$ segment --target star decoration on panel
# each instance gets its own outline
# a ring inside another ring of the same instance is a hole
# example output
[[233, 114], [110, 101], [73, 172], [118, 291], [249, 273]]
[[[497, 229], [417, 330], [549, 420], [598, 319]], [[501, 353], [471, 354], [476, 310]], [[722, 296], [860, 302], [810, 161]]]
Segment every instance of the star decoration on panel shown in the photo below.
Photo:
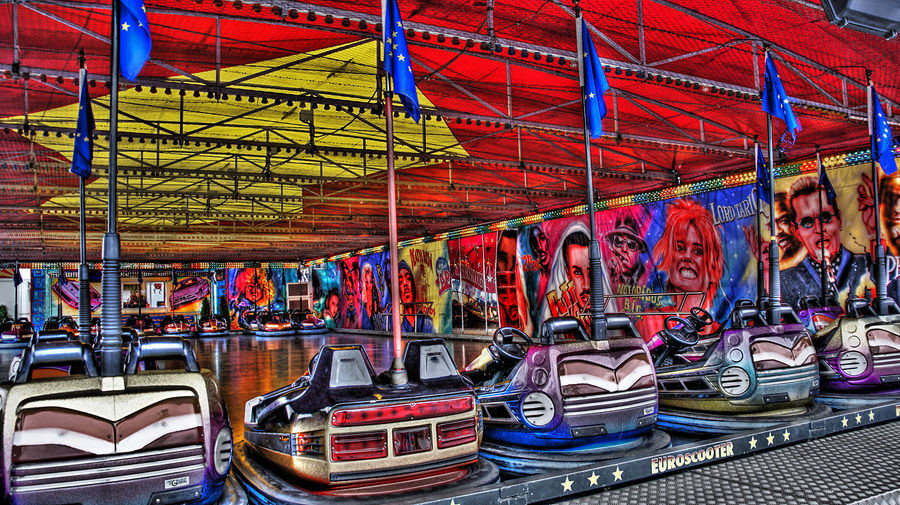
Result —
[[771, 433], [766, 437], [767, 443], [769, 445], [773, 445], [774, 443], [775, 436]]
[[563, 491], [564, 492], [571, 492], [574, 481], [570, 480], [568, 476], [566, 476], [566, 478], [563, 482], [559, 483], [562, 485]]
[[870, 421], [874, 421], [875, 419], [875, 415], [874, 411], [869, 410], [871, 411], [868, 414], [868, 416]]
[[790, 433], [786, 428], [785, 430], [782, 435], [783, 435], [784, 441], [789, 441], [790, 439]]
[[862, 422], [862, 418], [861, 414], [857, 413], [856, 417], [855, 418], [857, 424], [859, 424]]
[[614, 481], [618, 481], [622, 480], [622, 476], [624, 472], [620, 469], [618, 465], [617, 464], [616, 471], [612, 472], [614, 479]]
[[598, 481], [599, 477], [593, 470], [591, 475], [586, 478], [589, 482], [590, 487], [592, 487], [598, 485]]
[[749, 441], [749, 445], [750, 449], [756, 449], [757, 447], [757, 443], [758, 441], [754, 435]]
[[842, 427], [847, 427], [848, 425], [848, 419], [846, 416], [841, 419]]

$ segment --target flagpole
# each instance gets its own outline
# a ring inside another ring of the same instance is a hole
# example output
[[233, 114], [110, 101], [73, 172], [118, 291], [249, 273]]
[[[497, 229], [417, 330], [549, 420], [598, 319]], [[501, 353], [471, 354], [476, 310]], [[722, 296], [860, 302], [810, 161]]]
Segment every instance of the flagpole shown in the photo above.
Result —
[[826, 286], [828, 282], [827, 268], [830, 263], [830, 258], [826, 259], [824, 239], [824, 222], [822, 217], [823, 205], [822, 193], [824, 189], [822, 182], [822, 172], [824, 172], [824, 168], [821, 163], [821, 157], [817, 147], [816, 155], [817, 161], [817, 166], [819, 171], [818, 186], [819, 221], [820, 243], [820, 264], [821, 268], [820, 277], [820, 284], [821, 302], [823, 306], [826, 304], [827, 294], [827, 290]]
[[[85, 179], [79, 175], [80, 207], [79, 221], [80, 239], [79, 291], [79, 310], [78, 325], [80, 340], [91, 343], [90, 323], [91, 313], [89, 278], [89, 271], [86, 260], [86, 238]], [[79, 49], [79, 97], [82, 97], [82, 87], [86, 85], [85, 50]]]
[[102, 257], [103, 266], [102, 274], [101, 371], [102, 376], [122, 375], [121, 295], [120, 270], [120, 240], [116, 230], [117, 210], [117, 124], [119, 73], [119, 27], [121, 16], [121, 4], [119, 0], [112, 0], [112, 7], [110, 78], [111, 82], [109, 133], [108, 206], [108, 225], [103, 244]]
[[[393, 362], [391, 366], [391, 378], [393, 385], [407, 384], [407, 374], [402, 359], [401, 314], [400, 306], [402, 302], [400, 298], [399, 281], [398, 238], [396, 205], [395, 172], [393, 141], [393, 96], [391, 79], [387, 76], [386, 72], [382, 72], [385, 78], [386, 151], [387, 165], [389, 229], [391, 298], [392, 330], [394, 353]], [[386, 37], [392, 28], [387, 11], [390, 7], [387, 0], [382, 0], [383, 33]], [[384, 63], [382, 60], [382, 71]]]
[[876, 164], [875, 141], [875, 115], [873, 94], [875, 90], [871, 79], [872, 71], [867, 69], [866, 74], [868, 84], [867, 89], [868, 123], [871, 154], [871, 166], [873, 191], [876, 236], [875, 257], [876, 296], [873, 302], [873, 307], [878, 314], [888, 314], [889, 303], [887, 296], [887, 285], [885, 271], [885, 251], [881, 236], [881, 216], [879, 192], [879, 179]]
[[595, 214], [593, 189], [592, 162], [590, 148], [590, 137], [588, 120], [586, 112], [586, 99], [584, 67], [584, 53], [582, 27], [582, 18], [578, 1], [575, 0], [574, 5], [580, 90], [582, 110], [583, 130], [586, 163], [587, 209], [589, 220], [590, 237], [589, 262], [590, 266], [589, 271], [591, 291], [590, 302], [591, 332], [591, 338], [595, 340], [607, 340], [606, 328], [607, 324], [603, 309], [603, 301], [604, 297], [599, 242], [596, 237]]
[[[761, 189], [758, 175], [760, 170], [756, 169], [757, 177], [756, 188], [757, 192], [756, 196], [757, 210], [756, 237], [757, 247], [757, 284], [758, 296], [757, 305], [761, 311], [764, 309], [765, 293], [765, 268], [763, 259], [762, 242], [762, 229], [763, 223], [761, 209], [762, 198], [760, 193]], [[754, 142], [754, 149], [755, 167], [758, 167], [760, 162], [759, 157], [760, 151], [757, 142]], [[774, 212], [774, 204], [770, 203], [770, 212]]]

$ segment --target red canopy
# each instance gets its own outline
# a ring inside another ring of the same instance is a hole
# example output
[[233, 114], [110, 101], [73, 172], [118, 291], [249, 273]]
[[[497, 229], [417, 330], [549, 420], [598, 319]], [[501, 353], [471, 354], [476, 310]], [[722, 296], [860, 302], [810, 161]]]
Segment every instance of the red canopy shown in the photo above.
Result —
[[[153, 41], [151, 58], [136, 83], [127, 83], [120, 94], [119, 227], [126, 260], [295, 260], [386, 243], [385, 137], [377, 69], [380, 23], [380, 2], [259, 3], [151, 0], [146, 3]], [[586, 3], [582, 6], [612, 89], [605, 97], [610, 112], [604, 121], [605, 137], [591, 142], [596, 190], [601, 197], [644, 191], [751, 169], [753, 140], [765, 141], [766, 119], [759, 102], [764, 50], [769, 47], [803, 128], [793, 145], [780, 120], [775, 120], [775, 144], [784, 160], [806, 159], [817, 150], [842, 151], [867, 144], [865, 81], [868, 68], [890, 116], [900, 97], [900, 42], [829, 25], [820, 6], [808, 0], [690, 2], [665, 0]], [[585, 202], [584, 156], [572, 5], [558, 1], [492, 0], [471, 2], [400, 1], [424, 120], [418, 125], [403, 116], [396, 119], [401, 239]], [[70, 0], [31, 0], [0, 5], [0, 172], [6, 190], [0, 197], [0, 239], [2, 259], [77, 259], [77, 178], [68, 172], [77, 105], [78, 49], [85, 49], [97, 124], [94, 175], [87, 185], [89, 255], [99, 257], [100, 235], [105, 231], [110, 5]]]

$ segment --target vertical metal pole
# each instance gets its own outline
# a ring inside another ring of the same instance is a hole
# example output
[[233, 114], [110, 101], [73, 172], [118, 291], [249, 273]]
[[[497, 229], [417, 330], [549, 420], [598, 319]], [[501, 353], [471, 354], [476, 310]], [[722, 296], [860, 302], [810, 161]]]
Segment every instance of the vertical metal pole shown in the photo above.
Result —
[[121, 295], [120, 270], [120, 240], [116, 230], [117, 194], [117, 124], [119, 73], [119, 31], [121, 4], [118, 0], [113, 0], [112, 6], [110, 77], [111, 85], [109, 143], [108, 196], [108, 225], [103, 244], [102, 257], [103, 264], [102, 279], [102, 304], [101, 375], [106, 376], [122, 375]]
[[14, 301], [14, 319], [18, 321], [18, 308], [19, 292], [19, 288], [16, 284], [16, 280], [20, 277], [18, 259], [15, 263], [14, 278], [14, 294], [15, 292]]
[[[765, 268], [762, 253], [762, 228], [763, 226], [761, 208], [762, 199], [760, 193], [761, 189], [757, 175], [757, 182], [756, 186], [757, 192], [757, 196], [756, 200], [757, 206], [757, 235], [756, 239], [757, 243], [757, 289], [758, 293], [757, 300], [757, 307], [761, 310], [765, 309], [764, 305], [766, 297], [765, 280]], [[754, 159], [756, 159], [755, 170], [761, 160], [758, 159], [759, 155], [758, 143], [754, 142]], [[774, 201], [770, 205], [770, 212], [774, 212]]]
[[[78, 325], [80, 340], [91, 344], [92, 337], [90, 332], [91, 304], [89, 277], [89, 271], [86, 258], [86, 217], [85, 194], [85, 179], [79, 176], [79, 183], [80, 199], [79, 206], [80, 210], [79, 217], [80, 243], [79, 288], [79, 310]], [[82, 48], [79, 52], [79, 97], [81, 97], [82, 87], [86, 85], [85, 53]]]
[[595, 340], [607, 340], [606, 321], [603, 309], [603, 301], [604, 297], [602, 281], [602, 269], [599, 242], [596, 237], [595, 214], [593, 188], [592, 165], [590, 146], [590, 134], [586, 111], [586, 102], [584, 67], [584, 51], [582, 36], [582, 18], [577, 3], [575, 7], [576, 16], [575, 20], [576, 26], [577, 51], [582, 112], [587, 182], [587, 209], [589, 220], [590, 240], [589, 259], [590, 264], [589, 273], [591, 290], [590, 299], [591, 338]]
[[[386, 146], [388, 193], [388, 209], [390, 257], [392, 310], [392, 328], [394, 355], [391, 371], [392, 383], [397, 384], [407, 384], [407, 376], [402, 359], [401, 318], [399, 284], [398, 235], [397, 226], [395, 171], [393, 140], [393, 102], [391, 78], [383, 71], [385, 81]], [[388, 20], [392, 17], [387, 14], [387, 9], [391, 8], [387, 0], [382, 0], [382, 20], [383, 33], [386, 37], [392, 27]], [[384, 69], [382, 60], [380, 69]]]
[[[769, 324], [780, 324], [780, 316], [781, 296], [780, 283], [779, 254], [775, 230], [775, 223], [774, 212], [770, 211], [770, 219], [769, 278], [769, 312], [768, 316]], [[767, 114], [767, 129], [768, 151], [769, 177], [769, 190], [770, 202], [774, 202], [774, 162], [773, 129], [771, 115]]]
[[[818, 188], [819, 222], [820, 244], [820, 264], [821, 268], [820, 275], [820, 288], [821, 304], [825, 305], [828, 290], [827, 288], [828, 280], [827, 269], [830, 265], [830, 258], [826, 258], [826, 254], [824, 242], [824, 223], [822, 217], [823, 203], [822, 194], [824, 187], [819, 183], [817, 187]], [[821, 172], [825, 170], [821, 162], [821, 157], [818, 148], [816, 152], [817, 164], [817, 168], [819, 172], [819, 181], [821, 181], [822, 177]]]
[[879, 176], [876, 164], [875, 153], [875, 115], [873, 95], [874, 89], [871, 79], [871, 70], [866, 70], [868, 84], [867, 91], [868, 114], [871, 157], [871, 166], [873, 191], [876, 237], [875, 256], [875, 278], [876, 295], [873, 301], [873, 307], [878, 314], [887, 314], [890, 303], [886, 291], [887, 283], [885, 271], [885, 251], [881, 233], [881, 205], [879, 193]]

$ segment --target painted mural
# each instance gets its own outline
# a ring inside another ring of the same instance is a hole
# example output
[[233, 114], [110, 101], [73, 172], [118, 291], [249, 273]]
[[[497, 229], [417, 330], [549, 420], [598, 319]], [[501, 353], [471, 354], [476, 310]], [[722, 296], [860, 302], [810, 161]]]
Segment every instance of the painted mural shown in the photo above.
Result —
[[229, 268], [227, 272], [227, 301], [231, 318], [231, 327], [236, 330], [240, 328], [239, 319], [249, 312], [264, 310], [279, 311], [285, 309], [285, 303], [283, 269], [279, 268]]

